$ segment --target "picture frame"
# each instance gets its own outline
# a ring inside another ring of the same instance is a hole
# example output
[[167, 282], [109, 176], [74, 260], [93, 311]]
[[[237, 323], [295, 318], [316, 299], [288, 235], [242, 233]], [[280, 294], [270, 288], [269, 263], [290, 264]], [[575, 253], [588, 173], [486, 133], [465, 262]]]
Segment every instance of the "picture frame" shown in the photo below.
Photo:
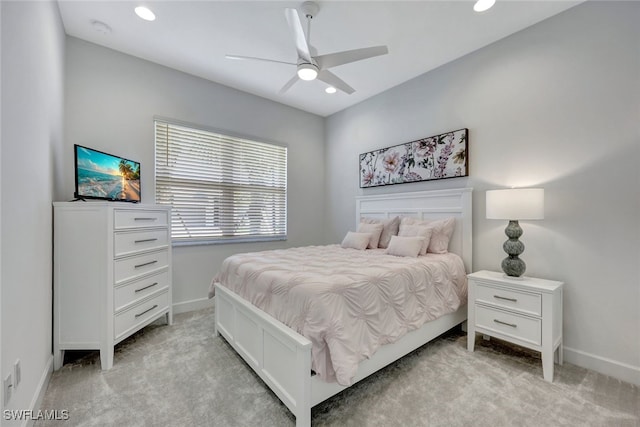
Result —
[[385, 148], [359, 154], [359, 178], [360, 188], [365, 188], [413, 182], [418, 182], [468, 176], [469, 172], [468, 153], [468, 129], [464, 128]]

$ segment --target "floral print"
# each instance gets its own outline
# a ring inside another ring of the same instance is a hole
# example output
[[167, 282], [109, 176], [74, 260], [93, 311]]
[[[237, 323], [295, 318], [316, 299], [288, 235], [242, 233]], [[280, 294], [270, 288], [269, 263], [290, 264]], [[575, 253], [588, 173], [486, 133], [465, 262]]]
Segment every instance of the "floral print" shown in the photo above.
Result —
[[455, 177], [468, 175], [467, 151], [468, 133], [466, 128], [387, 148], [365, 153], [360, 155], [360, 188], [368, 187]]
[[399, 153], [395, 152], [390, 152], [385, 154], [383, 158], [383, 164], [385, 171], [392, 174], [396, 172], [399, 166]]

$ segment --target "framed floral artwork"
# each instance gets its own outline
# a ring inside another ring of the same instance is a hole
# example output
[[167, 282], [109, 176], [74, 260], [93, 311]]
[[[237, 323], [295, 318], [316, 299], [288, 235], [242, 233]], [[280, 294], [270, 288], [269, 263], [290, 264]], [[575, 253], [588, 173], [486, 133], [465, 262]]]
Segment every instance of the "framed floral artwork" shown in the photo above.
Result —
[[360, 187], [363, 188], [411, 182], [416, 182], [448, 178], [468, 176], [468, 128], [457, 130], [382, 149], [360, 154], [359, 159], [359, 167]]

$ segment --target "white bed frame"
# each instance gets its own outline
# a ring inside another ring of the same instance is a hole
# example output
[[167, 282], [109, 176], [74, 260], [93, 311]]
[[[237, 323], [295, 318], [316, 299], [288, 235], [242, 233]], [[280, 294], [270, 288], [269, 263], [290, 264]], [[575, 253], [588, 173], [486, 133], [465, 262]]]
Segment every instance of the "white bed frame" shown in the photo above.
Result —
[[[307, 427], [311, 425], [311, 408], [347, 388], [336, 383], [327, 383], [311, 375], [311, 341], [294, 331], [226, 288], [216, 284], [215, 309], [216, 334], [224, 337], [296, 417], [296, 427]], [[356, 224], [364, 217], [387, 218], [397, 216], [408, 216], [427, 219], [450, 217], [456, 217], [456, 227], [448, 249], [460, 255], [463, 259], [467, 272], [471, 272], [472, 260], [472, 188], [388, 194], [356, 197]], [[408, 333], [395, 343], [383, 346], [370, 358], [360, 363], [353, 383], [357, 382], [416, 349], [467, 319], [467, 309], [465, 305], [456, 311], [425, 324], [419, 329]]]

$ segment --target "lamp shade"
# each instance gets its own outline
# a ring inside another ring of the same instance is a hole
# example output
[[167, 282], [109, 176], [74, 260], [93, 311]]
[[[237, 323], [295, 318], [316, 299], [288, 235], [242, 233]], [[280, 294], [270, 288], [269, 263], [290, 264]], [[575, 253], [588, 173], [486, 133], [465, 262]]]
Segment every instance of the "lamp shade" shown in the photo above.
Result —
[[514, 220], [535, 220], [544, 218], [544, 189], [538, 188], [522, 188], [520, 189], [513, 189], [491, 190], [486, 192], [486, 218], [491, 219]]

